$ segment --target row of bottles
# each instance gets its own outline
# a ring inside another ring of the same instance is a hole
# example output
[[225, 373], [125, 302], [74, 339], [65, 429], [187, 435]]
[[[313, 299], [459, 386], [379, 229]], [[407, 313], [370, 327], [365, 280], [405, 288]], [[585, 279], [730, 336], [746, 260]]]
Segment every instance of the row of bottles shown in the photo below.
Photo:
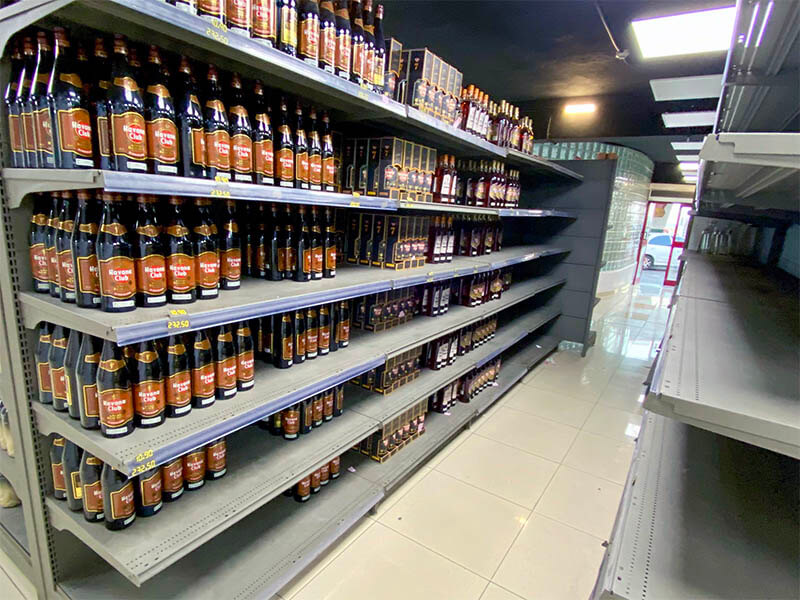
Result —
[[302, 435], [309, 434], [314, 429], [333, 419], [342, 415], [344, 410], [344, 384], [335, 387], [305, 399], [259, 421], [258, 426], [276, 436], [281, 436], [286, 440], [296, 440]]
[[229, 31], [249, 36], [261, 43], [276, 48], [309, 64], [354, 82], [367, 89], [383, 93], [386, 64], [386, 51], [383, 30], [384, 7], [380, 4], [374, 6], [371, 0], [346, 0], [165, 0], [170, 4], [220, 24]]
[[217, 400], [227, 400], [236, 396], [237, 392], [252, 389], [255, 380], [254, 357], [254, 341], [247, 323], [243, 323], [181, 334], [122, 347], [108, 340], [104, 341], [85, 333], [46, 323], [40, 325], [36, 356], [40, 403], [52, 405], [54, 410], [66, 413], [87, 429], [99, 429], [104, 437], [116, 438], [131, 434], [135, 428], [151, 428], [163, 424], [167, 418], [185, 417], [194, 409], [210, 407]]
[[519, 205], [521, 190], [519, 171], [511, 169], [507, 171], [505, 165], [500, 161], [457, 160], [451, 155], [441, 155], [434, 180], [433, 198], [435, 202], [468, 206], [506, 208], [513, 208]]
[[312, 494], [317, 494], [332, 481], [339, 478], [341, 473], [341, 457], [337, 456], [329, 462], [302, 478], [292, 488], [285, 490], [284, 495], [293, 497], [298, 502], [302, 503], [308, 501]]
[[273, 126], [272, 107], [267, 100], [263, 84], [257, 80], [246, 87], [238, 73], [231, 74], [223, 91], [222, 79], [215, 65], [207, 65], [205, 87], [200, 93], [189, 58], [182, 56], [174, 70], [157, 46], [149, 46], [146, 66], [142, 66], [135, 48], [120, 34], [115, 35], [111, 60], [103, 37], [94, 40], [94, 54], [90, 61], [84, 45], [73, 49], [64, 28], [54, 28], [55, 47], [51, 47], [49, 33], [37, 30], [35, 51], [32, 33], [24, 33], [13, 43], [11, 79], [5, 93], [14, 166], [34, 168], [93, 168], [194, 177], [330, 191], [338, 190], [332, 131], [327, 113], [304, 108], [299, 100], [293, 108], [285, 96], [280, 98], [277, 121]]
[[240, 287], [242, 274], [275, 281], [285, 279], [304, 281], [335, 277], [337, 257], [337, 233], [332, 209], [300, 206], [293, 210], [287, 205], [226, 201], [219, 203], [214, 215], [211, 199], [197, 198], [190, 202], [176, 196], [160, 203], [154, 196], [144, 195], [126, 199], [120, 194], [82, 190], [57, 192], [35, 198], [29, 235], [29, 248], [33, 290], [50, 295], [83, 308], [98, 308], [107, 312], [125, 312], [140, 307], [159, 307], [167, 303], [182, 304], [219, 297], [219, 290], [234, 290]]
[[460, 279], [457, 284], [458, 288], [453, 294], [455, 301], [463, 306], [472, 307], [478, 306], [490, 301], [500, 299], [503, 291], [508, 288], [504, 285], [507, 278], [510, 286], [510, 272], [504, 272], [500, 270], [495, 270], [488, 272], [480, 273]]
[[532, 155], [534, 138], [532, 118], [526, 117], [520, 118], [520, 109], [504, 100], [499, 103], [492, 101], [487, 93], [471, 84], [462, 90], [461, 103], [461, 113], [457, 116], [455, 126], [470, 133], [500, 146], [514, 149]]
[[497, 327], [497, 315], [480, 320], [457, 331], [443, 336], [432, 342], [428, 343], [426, 349], [425, 364], [429, 369], [438, 370], [453, 364], [457, 357], [468, 353], [485, 343], [494, 338]]
[[497, 385], [502, 359], [498, 357], [483, 366], [476, 368], [430, 395], [428, 399], [428, 410], [439, 413], [448, 413], [458, 402], [468, 403], [478, 394], [490, 386]]
[[63, 500], [71, 511], [82, 512], [86, 522], [104, 522], [108, 530], [120, 530], [131, 526], [137, 517], [150, 517], [161, 511], [164, 502], [173, 502], [179, 499], [185, 490], [192, 491], [200, 489], [206, 482], [222, 478], [227, 473], [227, 449], [225, 437], [220, 438], [161, 465], [150, 469], [130, 478], [63, 437], [54, 437], [49, 453], [55, 500]]
[[501, 220], [496, 217], [465, 215], [454, 222], [453, 228], [455, 233], [453, 254], [460, 256], [479, 256], [488, 255], [494, 252], [499, 252], [503, 247], [503, 228]]

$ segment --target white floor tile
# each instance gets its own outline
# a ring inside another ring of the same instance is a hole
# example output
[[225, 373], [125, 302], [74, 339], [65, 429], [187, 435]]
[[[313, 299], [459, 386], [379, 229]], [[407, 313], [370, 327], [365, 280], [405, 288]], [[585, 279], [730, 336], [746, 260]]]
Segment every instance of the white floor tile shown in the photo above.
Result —
[[534, 512], [551, 518], [602, 539], [607, 539], [610, 533], [624, 487], [605, 480], [562, 465], [559, 469], [536, 507]]
[[434, 599], [439, 600], [479, 600], [487, 582], [477, 575], [377, 522], [374, 527], [370, 528], [334, 560], [291, 600], [357, 600], [378, 598], [382, 600]]
[[601, 404], [597, 404], [584, 424], [583, 430], [622, 442], [626, 441], [633, 442], [638, 436], [643, 416], [614, 408]]
[[490, 493], [525, 507], [532, 509], [540, 497], [558, 467], [558, 464], [517, 449], [480, 436], [472, 436], [454, 451], [437, 466], [436, 470], [456, 478]]
[[593, 403], [573, 398], [561, 393], [540, 388], [532, 381], [530, 385], [518, 385], [507, 394], [504, 406], [575, 427], [580, 428], [593, 408]]
[[379, 522], [484, 577], [491, 578], [520, 529], [526, 521], [530, 511], [443, 474], [433, 471], [387, 512], [381, 518]]
[[383, 499], [375, 508], [375, 513], [371, 517], [377, 520], [409, 492], [415, 486], [430, 473], [431, 469], [429, 466], [423, 466], [416, 472], [405, 482]]
[[637, 393], [633, 393], [629, 390], [621, 390], [620, 388], [608, 386], [598, 400], [598, 405], [602, 405], [622, 410], [639, 415], [643, 415], [641, 390]]
[[579, 371], [574, 370], [554, 368], [544, 371], [527, 384], [546, 389], [586, 401], [596, 401], [606, 386], [612, 374], [612, 370], [606, 371], [588, 366]]
[[567, 452], [578, 432], [578, 429], [513, 409], [502, 407], [495, 415], [481, 424], [475, 431], [474, 435], [479, 435], [542, 457], [552, 461], [560, 462]]
[[628, 473], [634, 446], [633, 442], [620, 442], [585, 431], [581, 431], [564, 459], [563, 464], [584, 472], [604, 478], [619, 484], [624, 484]]
[[489, 583], [480, 600], [525, 600], [525, 599], [502, 588], [492, 583]]
[[467, 439], [472, 435], [472, 430], [464, 430], [443, 448], [430, 460], [426, 464], [427, 467], [434, 468]]
[[[590, 595], [604, 551], [600, 539], [535, 513], [525, 527], [492, 580], [526, 599], [569, 600], [586, 600]], [[498, 600], [505, 600], [504, 596], [497, 596]]]

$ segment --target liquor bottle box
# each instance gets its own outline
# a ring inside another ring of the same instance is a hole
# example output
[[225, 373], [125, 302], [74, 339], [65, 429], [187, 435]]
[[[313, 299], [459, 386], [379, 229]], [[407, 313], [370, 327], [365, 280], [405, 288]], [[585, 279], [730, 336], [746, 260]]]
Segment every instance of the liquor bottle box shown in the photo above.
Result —
[[390, 38], [385, 41], [387, 58], [385, 65], [384, 94], [389, 97], [402, 102], [396, 95], [398, 90], [398, 85], [401, 73], [402, 43], [395, 38]]
[[411, 49], [403, 51], [405, 66], [404, 87], [405, 103], [423, 112], [430, 112], [431, 107], [429, 105], [427, 95], [432, 76], [433, 66], [435, 55], [427, 48]]
[[365, 439], [354, 449], [375, 460], [382, 463], [394, 455], [409, 443], [425, 433], [424, 423], [428, 408], [427, 398], [401, 413], [392, 419], [382, 428]]

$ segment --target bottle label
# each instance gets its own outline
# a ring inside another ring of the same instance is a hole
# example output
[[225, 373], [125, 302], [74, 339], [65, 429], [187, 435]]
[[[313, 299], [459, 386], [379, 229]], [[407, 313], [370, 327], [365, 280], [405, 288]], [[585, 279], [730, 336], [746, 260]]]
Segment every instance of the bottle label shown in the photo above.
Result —
[[111, 154], [110, 139], [111, 137], [108, 117], [104, 116], [97, 116], [98, 142], [98, 150], [101, 156], [107, 157]]
[[334, 24], [330, 22], [330, 25], [326, 27], [322, 27], [320, 31], [320, 53], [319, 60], [324, 64], [333, 67], [336, 61], [336, 29]]
[[230, 27], [234, 27], [243, 29], [247, 29], [249, 21], [248, 8], [248, 0], [227, 0], [227, 25]]
[[251, 174], [253, 168], [253, 155], [252, 142], [250, 137], [244, 134], [236, 134], [231, 138], [232, 154], [231, 166], [235, 172]]
[[352, 47], [352, 74], [361, 77], [364, 73], [365, 53], [364, 42], [353, 42]]
[[60, 491], [66, 491], [66, 482], [63, 467], [63, 463], [60, 462], [56, 463], [52, 463], [52, 469], [53, 481], [54, 489]]
[[350, 328], [349, 321], [341, 321], [338, 325], [338, 339], [340, 342], [349, 340], [349, 336]]
[[113, 520], [126, 519], [134, 514], [135, 508], [133, 480], [128, 480], [119, 491], [110, 492], [110, 496], [111, 506], [110, 505], [111, 516]]
[[176, 125], [172, 120], [165, 118], [159, 118], [146, 122], [146, 127], [148, 154], [149, 159], [171, 164], [178, 162], [178, 133]]
[[305, 498], [309, 496], [311, 492], [311, 482], [310, 477], [306, 477], [300, 481], [296, 485], [296, 495], [301, 498]]
[[42, 242], [31, 246], [29, 253], [32, 277], [39, 282], [48, 282], [49, 278], [48, 261], [45, 246]]
[[116, 156], [124, 156], [133, 160], [144, 160], [146, 156], [146, 131], [144, 118], [139, 112], [130, 111], [120, 114], [112, 114], [111, 123], [113, 151]]
[[312, 249], [308, 248], [303, 249], [302, 264], [303, 273], [310, 274], [312, 270]]
[[203, 479], [206, 470], [205, 457], [205, 451], [200, 449], [184, 456], [183, 461], [183, 476], [185, 481], [189, 483], [194, 483]]
[[325, 256], [325, 269], [335, 272], [336, 266], [337, 255], [336, 250], [336, 246], [332, 245], [326, 249]]
[[376, 52], [374, 60], [373, 81], [374, 85], [380, 90], [385, 86], [385, 55], [381, 55]]
[[299, 412], [295, 410], [285, 410], [281, 416], [281, 422], [284, 433], [290, 435], [299, 433]]
[[340, 457], [335, 457], [330, 463], [330, 468], [331, 476], [335, 477], [339, 475], [340, 468], [340, 464], [341, 460]]
[[12, 152], [23, 152], [23, 137], [20, 116], [16, 115], [10, 114], [8, 118], [9, 124], [9, 133]]
[[262, 140], [253, 143], [253, 150], [255, 167], [254, 168], [255, 172], [267, 177], [274, 177], [274, 159], [273, 144], [272, 140]]
[[183, 253], [175, 253], [167, 256], [166, 260], [168, 281], [168, 286], [171, 291], [177, 293], [185, 293], [195, 288], [195, 271], [193, 258]]
[[162, 295], [166, 290], [166, 269], [164, 257], [159, 254], [152, 254], [140, 259], [135, 259], [136, 273], [136, 279], [138, 291], [150, 295]]
[[309, 158], [307, 152], [299, 152], [295, 154], [296, 175], [296, 179], [301, 182], [309, 182]]
[[297, 47], [297, 10], [291, 7], [285, 5], [280, 8], [281, 33], [281, 40], [282, 44], [295, 48]]
[[312, 249], [311, 254], [311, 271], [317, 273], [321, 273], [323, 269], [323, 250], [321, 246], [317, 246]]
[[222, 389], [229, 390], [236, 387], [237, 377], [237, 356], [232, 356], [216, 363], [216, 386]]
[[148, 380], [133, 385], [133, 391], [136, 414], [141, 417], [153, 417], [158, 416], [163, 410], [165, 405], [164, 380]]
[[36, 150], [50, 154], [54, 153], [53, 152], [52, 125], [48, 108], [38, 110], [33, 113], [33, 117], [36, 135]]
[[57, 116], [59, 123], [59, 144], [62, 152], [73, 152], [84, 157], [91, 158], [93, 154], [91, 123], [89, 113], [86, 109], [80, 108], [75, 108], [68, 110], [57, 110]]
[[162, 488], [163, 492], [175, 493], [183, 488], [183, 460], [179, 458], [172, 462], [161, 467], [162, 479]]
[[49, 363], [47, 362], [38, 362], [37, 364], [39, 383], [40, 390], [43, 392], [52, 392], [51, 377]]
[[52, 393], [54, 398], [66, 402], [68, 393], [67, 388], [67, 384], [65, 372], [65, 368], [63, 366], [59, 368], [50, 368], [50, 377], [52, 388]]
[[276, 9], [274, 0], [252, 0], [252, 23], [251, 27], [253, 37], [274, 40], [276, 36]]
[[132, 298], [136, 291], [134, 270], [135, 271], [133, 258], [122, 256], [116, 256], [98, 262], [100, 273], [100, 284], [101, 294], [104, 296], [122, 300]]
[[166, 380], [166, 404], [175, 407], [181, 407], [186, 406], [190, 403], [192, 394], [191, 379], [191, 375], [188, 369], [168, 376]]
[[332, 416], [334, 411], [334, 397], [333, 393], [328, 393], [323, 397], [324, 405], [324, 415], [328, 416]]
[[350, 73], [351, 47], [351, 35], [350, 31], [345, 30], [338, 32], [336, 42], [336, 70], [345, 73]]
[[292, 362], [294, 354], [294, 345], [293, 340], [291, 336], [287, 336], [282, 338], [282, 360]]
[[197, 0], [197, 11], [203, 13], [221, 18], [221, 0]]
[[277, 151], [277, 161], [278, 171], [277, 176], [280, 180], [289, 182], [294, 180], [294, 151], [290, 148], [282, 148]]
[[139, 482], [142, 505], [145, 506], [155, 506], [162, 502], [162, 478], [160, 469], [157, 469], [155, 473], [149, 477], [145, 479], [140, 478]]
[[254, 379], [254, 350], [245, 350], [247, 351], [240, 352], [237, 357], [237, 374], [239, 381], [250, 381]]
[[226, 440], [221, 440], [206, 447], [206, 454], [207, 470], [217, 472], [224, 470], [226, 467]]
[[322, 182], [322, 160], [321, 155], [315, 154], [310, 156], [308, 161], [309, 169], [309, 180], [312, 185], [320, 186]]
[[213, 396], [215, 391], [215, 377], [214, 364], [210, 363], [192, 370], [192, 380], [193, 396], [200, 398], [207, 398]]
[[133, 400], [130, 388], [113, 388], [99, 393], [100, 420], [102, 424], [111, 429], [120, 427], [131, 421], [133, 417]]
[[208, 289], [212, 289], [217, 287], [219, 282], [219, 260], [216, 252], [210, 251], [199, 253], [195, 258], [197, 280], [196, 284], [200, 287]]
[[77, 267], [77, 280], [78, 290], [83, 293], [90, 294], [100, 294], [99, 271], [96, 254], [91, 254], [87, 256], [80, 256], [76, 257]]
[[323, 182], [326, 186], [330, 185], [331, 186], [335, 185], [335, 180], [336, 170], [335, 161], [332, 156], [323, 159], [322, 162]]
[[192, 164], [205, 166], [207, 162], [207, 150], [206, 145], [205, 132], [203, 128], [191, 128]]
[[[99, 408], [97, 388], [96, 384], [82, 386], [82, 399], [85, 415], [88, 417], [99, 417]], [[99, 362], [99, 354], [89, 356], [97, 356]]]
[[83, 507], [86, 512], [95, 513], [103, 513], [104, 509], [102, 487], [101, 481], [99, 480], [91, 484], [83, 484], [82, 488], [83, 490]]
[[319, 23], [319, 19], [317, 15], [311, 14], [301, 21], [300, 54], [305, 58], [310, 58], [317, 62], [319, 55], [319, 38], [320, 34]]
[[230, 138], [228, 132], [222, 129], [212, 132], [206, 132], [206, 139], [207, 166], [223, 171], [230, 171]]
[[32, 152], [36, 152], [35, 124], [32, 112], [25, 112], [21, 115], [24, 137], [24, 145], [25, 151]]
[[306, 343], [307, 341], [307, 335], [304, 331], [303, 334], [297, 335], [296, 333], [295, 346], [295, 351], [298, 356], [305, 356], [307, 351]]
[[306, 334], [306, 347], [308, 354], [316, 355], [318, 348], [318, 328], [314, 328], [308, 330]]
[[221, 277], [229, 281], [238, 281], [241, 277], [241, 249], [237, 247], [220, 252], [220, 265]]
[[318, 336], [319, 336], [318, 347], [321, 349], [326, 349], [330, 347], [330, 328], [328, 324], [324, 326], [320, 326]]
[[368, 48], [365, 43], [364, 73], [365, 80], [371, 83], [373, 82], [375, 52], [374, 48]]
[[282, 272], [288, 270], [287, 268], [288, 248], [278, 248], [278, 270]]

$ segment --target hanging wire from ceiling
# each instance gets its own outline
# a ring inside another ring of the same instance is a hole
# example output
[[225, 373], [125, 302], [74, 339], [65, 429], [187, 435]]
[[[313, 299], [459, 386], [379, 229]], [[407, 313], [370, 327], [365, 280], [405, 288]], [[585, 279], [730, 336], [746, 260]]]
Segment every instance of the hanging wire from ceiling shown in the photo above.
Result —
[[594, 4], [601, 21], [616, 52], [615, 58], [627, 64], [627, 58], [631, 52], [627, 49], [621, 50], [615, 40], [606, 20], [605, 16], [600, 6], [599, 2], [595, 0]]

